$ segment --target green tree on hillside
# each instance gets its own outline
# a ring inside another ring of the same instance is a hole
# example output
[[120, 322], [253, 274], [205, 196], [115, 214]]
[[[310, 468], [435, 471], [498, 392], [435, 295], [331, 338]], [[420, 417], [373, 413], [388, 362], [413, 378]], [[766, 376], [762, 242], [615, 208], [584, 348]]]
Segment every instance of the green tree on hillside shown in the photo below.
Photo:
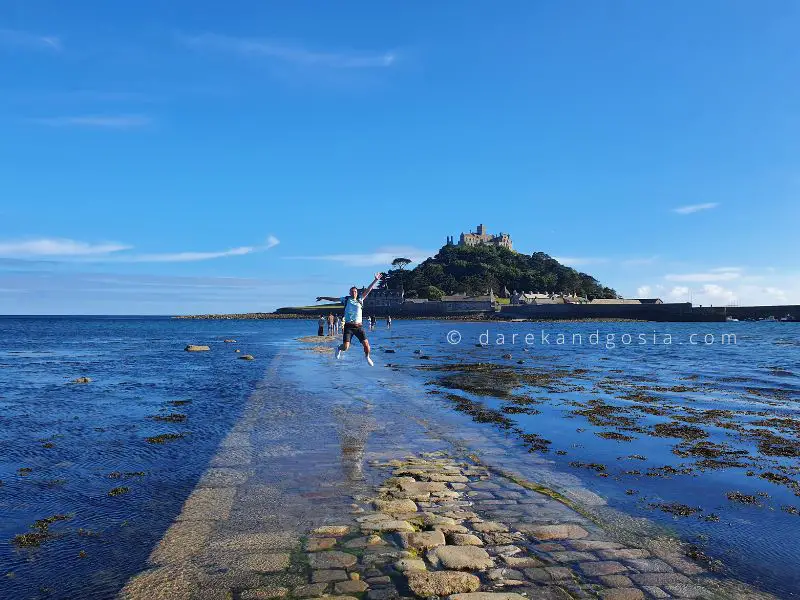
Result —
[[409, 271], [403, 271], [408, 262], [393, 264], [396, 268], [389, 271], [383, 284], [390, 289], [403, 286], [407, 293], [413, 289], [422, 297], [427, 297], [431, 285], [444, 294], [465, 293], [472, 295], [484, 294], [490, 288], [497, 294], [504, 286], [509, 290], [562, 293], [577, 293], [591, 298], [612, 298], [618, 296], [614, 290], [603, 286], [593, 277], [561, 264], [546, 254], [539, 252], [529, 255], [514, 252], [505, 248], [488, 245], [470, 246], [444, 245], [434, 257], [427, 259]]

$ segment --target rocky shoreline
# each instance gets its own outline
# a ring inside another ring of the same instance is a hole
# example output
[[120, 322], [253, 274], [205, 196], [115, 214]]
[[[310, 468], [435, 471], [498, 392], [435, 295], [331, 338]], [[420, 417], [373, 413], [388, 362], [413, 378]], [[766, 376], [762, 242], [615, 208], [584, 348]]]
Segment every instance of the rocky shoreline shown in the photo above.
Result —
[[[238, 600], [329, 598], [340, 600], [393, 600], [446, 597], [453, 600], [562, 600], [594, 598], [605, 600], [636, 600], [670, 598], [741, 599], [775, 599], [738, 581], [721, 578], [681, 553], [674, 545], [627, 545], [612, 538], [604, 529], [551, 496], [495, 472], [474, 461], [457, 460], [443, 452], [432, 452], [371, 464], [386, 475], [381, 483], [354, 498], [350, 518], [313, 528], [302, 540], [302, 547], [273, 550], [268, 545], [243, 548], [246, 554], [237, 560], [256, 576], [248, 579], [249, 585], [229, 590], [228, 597]], [[162, 597], [145, 580], [130, 583], [122, 598]]]

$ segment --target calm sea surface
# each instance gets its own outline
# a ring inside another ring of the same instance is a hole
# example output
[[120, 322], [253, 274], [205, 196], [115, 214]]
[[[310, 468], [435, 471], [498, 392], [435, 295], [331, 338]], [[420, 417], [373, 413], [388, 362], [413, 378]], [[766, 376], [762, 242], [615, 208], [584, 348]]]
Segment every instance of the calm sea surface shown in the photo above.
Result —
[[[800, 437], [800, 323], [655, 324], [651, 323], [482, 323], [395, 321], [390, 331], [382, 323], [371, 335], [376, 366], [370, 370], [357, 348], [338, 363], [330, 353], [309, 352], [296, 338], [316, 332], [312, 321], [187, 321], [164, 318], [0, 318], [0, 598], [111, 598], [130, 576], [142, 569], [150, 552], [173, 519], [277, 353], [290, 356], [291, 369], [269, 376], [291, 378], [301, 402], [303, 388], [320, 390], [331, 376], [337, 385], [407, 410], [406, 400], [435, 420], [469, 421], [491, 436], [515, 441], [508, 448], [515, 458], [543, 456], [624, 513], [649, 519], [690, 543], [726, 572], [787, 598], [800, 596]], [[211, 353], [185, 353], [187, 343], [209, 344]], [[255, 362], [235, 360], [233, 346], [258, 357]], [[68, 383], [82, 375], [93, 379], [88, 385]]]

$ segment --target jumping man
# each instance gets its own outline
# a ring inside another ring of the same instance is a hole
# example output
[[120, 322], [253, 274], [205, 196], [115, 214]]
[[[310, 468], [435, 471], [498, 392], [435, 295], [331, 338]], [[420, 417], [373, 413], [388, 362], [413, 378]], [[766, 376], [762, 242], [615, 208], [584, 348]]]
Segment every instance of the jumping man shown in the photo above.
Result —
[[354, 335], [362, 344], [365, 356], [367, 361], [370, 366], [375, 366], [370, 356], [370, 346], [362, 325], [362, 315], [363, 303], [376, 284], [382, 277], [382, 273], [376, 273], [373, 281], [359, 298], [358, 288], [354, 286], [349, 289], [349, 296], [339, 298], [333, 297], [317, 297], [317, 301], [323, 300], [332, 301], [339, 301], [343, 303], [345, 308], [344, 313], [343, 343], [337, 348], [336, 353], [337, 359], [341, 357], [341, 353], [346, 352], [349, 348], [351, 339]]

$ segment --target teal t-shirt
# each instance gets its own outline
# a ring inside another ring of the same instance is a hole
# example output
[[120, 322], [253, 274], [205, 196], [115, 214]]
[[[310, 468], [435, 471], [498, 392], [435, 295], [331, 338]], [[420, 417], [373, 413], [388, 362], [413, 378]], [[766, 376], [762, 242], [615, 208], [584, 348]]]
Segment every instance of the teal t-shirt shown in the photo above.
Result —
[[344, 319], [346, 323], [362, 323], [362, 312], [363, 304], [361, 298], [355, 299], [349, 296], [341, 297], [341, 302], [343, 303], [345, 308], [344, 313]]

